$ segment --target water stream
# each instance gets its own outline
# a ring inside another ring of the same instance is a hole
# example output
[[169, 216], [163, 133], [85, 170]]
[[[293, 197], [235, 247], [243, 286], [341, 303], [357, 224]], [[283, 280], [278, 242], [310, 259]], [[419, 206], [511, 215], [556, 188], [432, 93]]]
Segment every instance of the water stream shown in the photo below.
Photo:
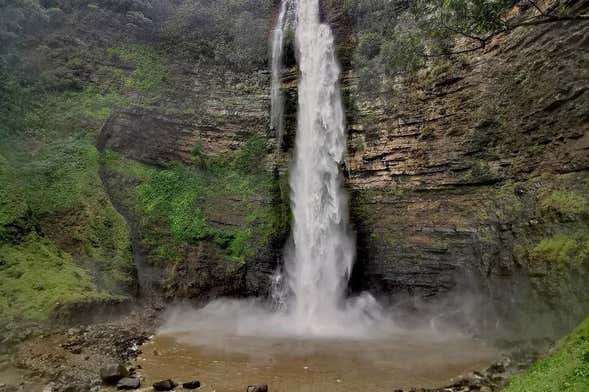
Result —
[[271, 91], [271, 128], [276, 132], [277, 144], [279, 147], [283, 138], [284, 124], [284, 97], [281, 91], [281, 83], [283, 63], [284, 38], [287, 26], [287, 16], [289, 9], [290, 0], [283, 0], [281, 4], [279, 14], [274, 28], [272, 33], [271, 44], [271, 70], [272, 74]]

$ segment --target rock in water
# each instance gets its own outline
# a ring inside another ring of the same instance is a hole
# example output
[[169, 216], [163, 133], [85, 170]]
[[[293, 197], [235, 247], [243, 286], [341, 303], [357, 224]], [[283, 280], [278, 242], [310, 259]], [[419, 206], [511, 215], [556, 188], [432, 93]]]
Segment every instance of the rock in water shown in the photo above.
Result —
[[140, 387], [140, 382], [139, 378], [133, 377], [125, 377], [120, 380], [117, 384], [117, 389], [122, 390], [131, 390], [136, 389]]
[[113, 385], [117, 384], [117, 382], [123, 378], [128, 376], [128, 372], [125, 366], [121, 364], [112, 364], [105, 367], [100, 370], [100, 376], [103, 382], [107, 384]]
[[178, 384], [177, 384], [173, 381], [169, 379], [165, 380], [164, 380], [154, 383], [153, 386], [154, 390], [157, 391], [169, 391], [175, 388]]
[[248, 386], [246, 392], [268, 392], [268, 386], [264, 384], [262, 385], [254, 385]]
[[201, 383], [200, 382], [195, 380], [196, 381], [192, 381], [181, 384], [184, 389], [196, 389], [200, 387], [201, 385]]

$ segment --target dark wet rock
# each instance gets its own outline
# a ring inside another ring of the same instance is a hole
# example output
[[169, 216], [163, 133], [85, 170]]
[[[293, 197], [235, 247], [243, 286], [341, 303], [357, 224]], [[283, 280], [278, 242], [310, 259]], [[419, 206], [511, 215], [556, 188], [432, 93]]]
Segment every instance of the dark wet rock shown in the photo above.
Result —
[[82, 352], [82, 347], [78, 346], [74, 346], [69, 349], [69, 351], [73, 354], [81, 354]]
[[268, 392], [268, 386], [264, 384], [259, 384], [261, 385], [254, 385], [248, 386], [246, 392]]
[[169, 391], [175, 388], [178, 384], [177, 384], [173, 381], [170, 379], [166, 379], [168, 380], [164, 380], [154, 383], [153, 386], [154, 390], [157, 391]]
[[526, 192], [525, 187], [521, 185], [516, 185], [514, 188], [514, 193], [519, 196], [521, 196], [525, 194]]
[[182, 384], [182, 387], [185, 389], [196, 389], [200, 387], [201, 385], [202, 384], [198, 381], [194, 380], [194, 381], [187, 382]]
[[125, 377], [120, 380], [117, 384], [117, 389], [122, 390], [131, 390], [136, 389], [140, 387], [140, 379], [135, 377]]
[[125, 366], [121, 364], [112, 364], [105, 367], [100, 370], [100, 377], [102, 381], [106, 384], [114, 385], [118, 383], [124, 377], [128, 376], [128, 372]]

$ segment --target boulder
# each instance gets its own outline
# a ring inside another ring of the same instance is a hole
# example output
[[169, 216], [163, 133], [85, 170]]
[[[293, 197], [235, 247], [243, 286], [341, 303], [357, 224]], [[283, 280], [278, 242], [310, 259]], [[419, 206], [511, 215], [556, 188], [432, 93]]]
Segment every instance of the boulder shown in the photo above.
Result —
[[200, 388], [201, 384], [199, 381], [193, 380], [195, 381], [186, 382], [182, 384], [182, 386], [184, 389], [188, 389], [190, 389], [188, 390]]
[[248, 386], [246, 392], [268, 392], [268, 386], [264, 384], [260, 384], [262, 385], [252, 385]]
[[112, 364], [104, 367], [100, 370], [100, 377], [102, 381], [106, 384], [113, 385], [117, 384], [119, 380], [123, 378], [128, 376], [128, 372], [125, 366], [121, 364]]
[[177, 384], [173, 381], [169, 379], [165, 380], [163, 380], [153, 384], [153, 389], [156, 391], [170, 391], [174, 389], [178, 384]]
[[125, 377], [120, 380], [117, 384], [117, 389], [120, 390], [131, 390], [138, 389], [140, 386], [140, 379], [136, 377]]

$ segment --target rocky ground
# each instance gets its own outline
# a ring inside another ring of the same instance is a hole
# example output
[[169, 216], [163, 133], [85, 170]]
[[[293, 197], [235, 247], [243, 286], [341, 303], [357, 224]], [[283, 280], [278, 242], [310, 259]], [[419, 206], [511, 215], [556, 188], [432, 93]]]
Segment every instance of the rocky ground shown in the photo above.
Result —
[[112, 321], [55, 330], [29, 339], [20, 345], [9, 359], [17, 369], [6, 369], [6, 373], [20, 376], [20, 380], [12, 380], [11, 384], [0, 384], [0, 392], [41, 390], [39, 385], [43, 386], [43, 392], [85, 392], [102, 390], [101, 370], [121, 364], [128, 370], [132, 371], [132, 361], [140, 352], [140, 345], [149, 339], [158, 324], [158, 313], [163, 308], [155, 303], [143, 308], [138, 308]]

